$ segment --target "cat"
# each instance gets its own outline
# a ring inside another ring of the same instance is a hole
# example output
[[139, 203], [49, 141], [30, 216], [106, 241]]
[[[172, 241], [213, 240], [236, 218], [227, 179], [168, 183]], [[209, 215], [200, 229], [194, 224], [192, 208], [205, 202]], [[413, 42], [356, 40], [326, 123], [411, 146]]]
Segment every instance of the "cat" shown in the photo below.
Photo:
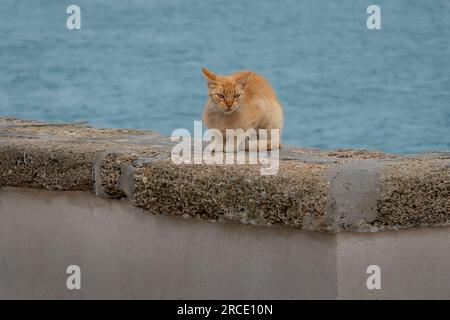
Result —
[[[203, 120], [207, 127], [217, 129], [221, 131], [225, 138], [225, 129], [242, 129], [246, 131], [249, 129], [255, 129], [257, 133], [259, 129], [267, 129], [267, 141], [258, 143], [267, 144], [267, 150], [278, 149], [281, 147], [279, 138], [271, 142], [271, 129], [278, 129], [280, 138], [283, 125], [283, 109], [274, 91], [268, 81], [262, 76], [250, 71], [239, 71], [227, 76], [217, 75], [205, 68], [201, 68], [206, 79], [209, 97], [204, 109]], [[245, 145], [245, 150], [255, 150], [256, 146]]]

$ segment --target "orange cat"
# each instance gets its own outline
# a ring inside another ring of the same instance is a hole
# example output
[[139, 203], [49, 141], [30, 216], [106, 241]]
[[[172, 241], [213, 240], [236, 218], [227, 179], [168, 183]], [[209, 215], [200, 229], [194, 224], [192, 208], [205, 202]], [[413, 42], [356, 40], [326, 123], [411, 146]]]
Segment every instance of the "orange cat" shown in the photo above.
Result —
[[279, 141], [273, 141], [271, 144], [270, 129], [279, 129], [280, 137], [283, 124], [283, 111], [274, 91], [268, 81], [260, 75], [250, 71], [240, 71], [228, 76], [219, 76], [204, 68], [202, 69], [207, 81], [209, 98], [206, 104], [204, 111], [203, 120], [208, 128], [214, 128], [220, 130], [225, 138], [225, 129], [241, 129], [245, 130], [252, 129], [268, 129], [267, 144], [267, 150], [276, 149], [280, 147]]

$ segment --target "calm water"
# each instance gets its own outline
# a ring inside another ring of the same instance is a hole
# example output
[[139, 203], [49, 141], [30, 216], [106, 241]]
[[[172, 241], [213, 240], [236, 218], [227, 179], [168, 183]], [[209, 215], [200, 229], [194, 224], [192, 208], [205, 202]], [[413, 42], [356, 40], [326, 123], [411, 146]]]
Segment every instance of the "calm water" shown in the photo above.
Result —
[[[1, 0], [0, 8], [0, 115], [49, 120], [68, 121], [87, 120], [94, 125], [116, 127], [151, 128], [169, 135], [175, 127], [193, 128], [193, 120], [200, 119], [206, 95], [200, 67], [205, 66], [218, 73], [227, 73], [240, 69], [252, 69], [266, 76], [273, 85], [285, 107], [286, 125], [283, 138], [285, 143], [326, 148], [366, 148], [406, 153], [430, 150], [450, 150], [450, 0], [423, 1], [389, 0], [366, 1], [344, 0], [339, 1], [197, 0], [139, 0], [119, 1], [97, 0]], [[66, 27], [66, 6], [77, 3], [82, 9], [82, 31], [68, 31]], [[369, 31], [366, 27], [366, 7], [373, 3], [381, 5], [383, 30]]]

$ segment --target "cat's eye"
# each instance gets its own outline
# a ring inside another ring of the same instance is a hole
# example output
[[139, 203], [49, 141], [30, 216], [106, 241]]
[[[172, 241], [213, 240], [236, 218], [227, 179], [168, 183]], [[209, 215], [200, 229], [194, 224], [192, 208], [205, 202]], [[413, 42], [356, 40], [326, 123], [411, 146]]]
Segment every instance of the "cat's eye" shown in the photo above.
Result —
[[219, 93], [220, 94], [217, 94], [218, 97], [222, 99], [226, 98], [225, 97], [224, 95]]
[[242, 95], [240, 94], [235, 94], [234, 97], [235, 98], [237, 99], [238, 98]]

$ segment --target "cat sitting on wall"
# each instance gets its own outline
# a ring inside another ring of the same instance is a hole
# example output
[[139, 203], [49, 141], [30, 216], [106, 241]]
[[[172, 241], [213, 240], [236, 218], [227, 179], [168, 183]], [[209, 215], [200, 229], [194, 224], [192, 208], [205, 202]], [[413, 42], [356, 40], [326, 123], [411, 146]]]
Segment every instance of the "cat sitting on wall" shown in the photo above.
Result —
[[[217, 75], [203, 67], [202, 71], [207, 80], [208, 94], [209, 97], [204, 109], [203, 120], [207, 127], [217, 129], [221, 131], [223, 136], [226, 137], [226, 129], [242, 129], [246, 131], [253, 128], [258, 133], [260, 129], [267, 129], [267, 134], [266, 141], [259, 142], [259, 145], [267, 145], [267, 150], [278, 149], [280, 145], [279, 139], [283, 125], [283, 110], [281, 105], [277, 98], [275, 93], [268, 81], [263, 77], [251, 71], [241, 71], [225, 76]], [[271, 135], [271, 129], [278, 129], [278, 136], [275, 140]], [[245, 150], [254, 150], [247, 145]]]

